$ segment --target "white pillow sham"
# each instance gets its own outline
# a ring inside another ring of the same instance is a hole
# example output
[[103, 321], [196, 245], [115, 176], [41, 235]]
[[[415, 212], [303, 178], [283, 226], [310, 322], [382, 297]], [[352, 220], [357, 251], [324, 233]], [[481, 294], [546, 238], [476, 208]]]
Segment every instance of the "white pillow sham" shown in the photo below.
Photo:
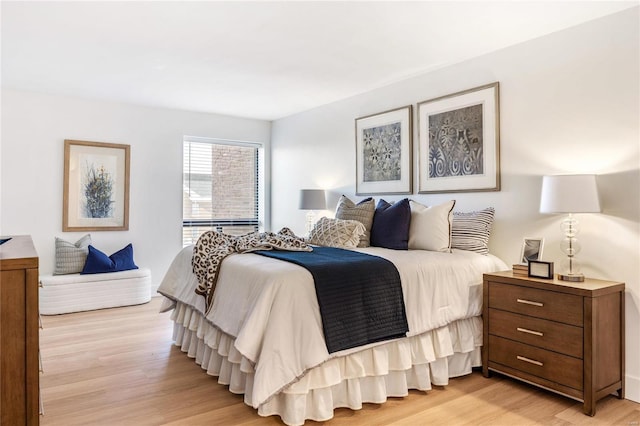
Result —
[[441, 252], [450, 252], [451, 248], [451, 233], [452, 227], [453, 209], [455, 205], [455, 199], [436, 206], [426, 206], [412, 200], [410, 201], [411, 215], [408, 248]]

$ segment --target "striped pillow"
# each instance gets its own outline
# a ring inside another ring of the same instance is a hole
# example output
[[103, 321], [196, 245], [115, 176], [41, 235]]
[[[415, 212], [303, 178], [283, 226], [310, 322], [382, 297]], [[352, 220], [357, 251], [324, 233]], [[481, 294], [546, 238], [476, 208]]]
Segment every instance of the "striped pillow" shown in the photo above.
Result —
[[87, 234], [74, 243], [69, 242], [57, 237], [55, 239], [55, 266], [54, 275], [58, 275], [78, 273], [82, 271], [88, 254], [88, 248], [92, 241], [90, 234]]
[[365, 233], [360, 238], [360, 242], [358, 243], [358, 247], [370, 247], [370, 233], [375, 212], [375, 201], [370, 197], [363, 200], [356, 204], [344, 195], [342, 195], [338, 203], [335, 215], [335, 219], [350, 220], [355, 220], [360, 222], [364, 225]]
[[495, 209], [491, 207], [479, 211], [469, 212], [454, 212], [452, 224], [452, 248], [476, 252], [482, 254], [487, 255], [489, 252], [488, 244], [493, 224]]

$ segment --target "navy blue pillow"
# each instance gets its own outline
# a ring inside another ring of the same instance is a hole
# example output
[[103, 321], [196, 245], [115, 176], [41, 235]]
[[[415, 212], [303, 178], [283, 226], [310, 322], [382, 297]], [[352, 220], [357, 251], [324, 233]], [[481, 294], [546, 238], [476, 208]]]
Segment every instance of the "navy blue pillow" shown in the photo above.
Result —
[[113, 272], [138, 269], [133, 260], [133, 249], [132, 244], [128, 244], [127, 246], [109, 256], [97, 249], [91, 245], [88, 246], [88, 253], [84, 267], [81, 274], [92, 274]]
[[376, 207], [371, 230], [371, 246], [383, 247], [392, 249], [407, 250], [408, 248], [409, 230], [411, 215], [409, 200], [405, 198], [393, 204], [391, 204], [382, 199], [380, 199]]

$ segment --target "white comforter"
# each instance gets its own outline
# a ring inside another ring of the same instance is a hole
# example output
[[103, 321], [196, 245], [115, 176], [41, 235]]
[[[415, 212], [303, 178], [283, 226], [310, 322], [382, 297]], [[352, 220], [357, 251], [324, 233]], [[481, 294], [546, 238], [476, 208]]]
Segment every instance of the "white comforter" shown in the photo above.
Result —
[[[255, 376], [251, 400], [255, 408], [299, 378], [308, 370], [334, 357], [356, 352], [365, 348], [360, 347], [329, 354], [325, 345], [320, 314], [312, 276], [307, 270], [294, 264], [254, 254], [233, 254], [223, 261], [214, 297], [214, 305], [207, 318], [216, 327], [235, 338], [235, 347], [245, 357], [254, 363]], [[385, 258], [394, 263], [400, 273], [409, 327], [408, 336], [417, 335], [461, 319], [480, 315], [482, 302], [482, 273], [508, 269], [507, 265], [496, 257], [456, 250], [452, 254], [418, 250], [400, 251], [371, 247], [357, 250]], [[182, 249], [173, 262], [157, 291], [173, 301], [180, 301], [204, 313], [204, 298], [195, 294], [197, 280], [192, 272], [190, 263], [193, 247]]]

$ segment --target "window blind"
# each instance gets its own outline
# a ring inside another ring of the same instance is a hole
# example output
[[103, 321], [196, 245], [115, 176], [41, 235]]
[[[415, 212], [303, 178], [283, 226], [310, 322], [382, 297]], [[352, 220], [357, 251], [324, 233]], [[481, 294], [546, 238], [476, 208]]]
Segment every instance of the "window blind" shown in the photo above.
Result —
[[259, 158], [261, 145], [252, 143], [196, 138], [198, 139], [185, 139], [183, 147], [183, 246], [193, 244], [203, 232], [212, 229], [234, 235], [239, 235], [259, 230]]

